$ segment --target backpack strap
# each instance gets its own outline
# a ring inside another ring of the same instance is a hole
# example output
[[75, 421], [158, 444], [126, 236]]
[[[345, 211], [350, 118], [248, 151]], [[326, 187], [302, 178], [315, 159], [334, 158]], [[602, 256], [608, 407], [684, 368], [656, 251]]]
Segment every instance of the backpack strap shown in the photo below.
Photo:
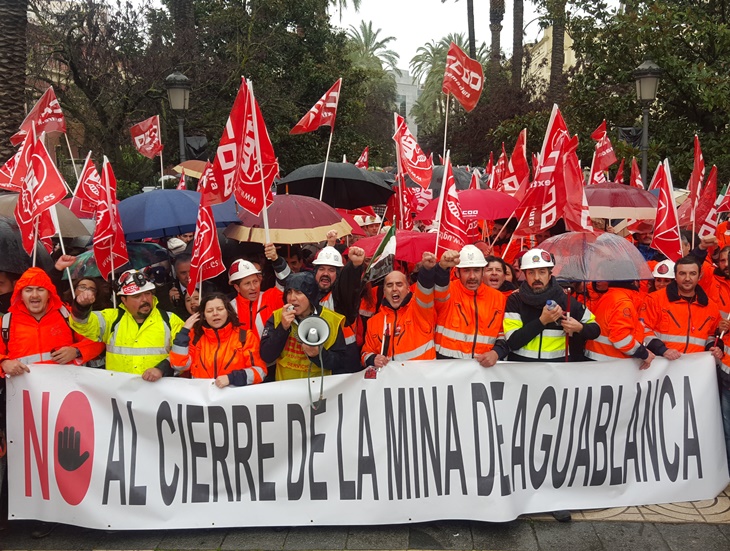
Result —
[[160, 313], [163, 320], [163, 321], [168, 328], [169, 329], [171, 329], [170, 322], [170, 312], [166, 311], [159, 307], [159, 305], [158, 304], [157, 308]]
[[113, 335], [116, 327], [120, 321], [123, 316], [125, 312], [121, 307], [117, 308], [118, 313], [116, 318], [114, 322], [112, 324], [110, 330], [110, 334]]

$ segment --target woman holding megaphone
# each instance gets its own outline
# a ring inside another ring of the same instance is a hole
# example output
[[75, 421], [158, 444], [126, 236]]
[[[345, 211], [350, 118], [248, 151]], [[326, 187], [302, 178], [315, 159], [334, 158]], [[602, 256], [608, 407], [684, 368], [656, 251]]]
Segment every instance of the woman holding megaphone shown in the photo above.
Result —
[[259, 354], [259, 342], [255, 332], [242, 329], [237, 316], [228, 299], [223, 293], [212, 293], [205, 296], [200, 303], [198, 311], [190, 316], [176, 336], [170, 354], [171, 365], [178, 372], [190, 370], [192, 378], [201, 378], [214, 379], [215, 386], [222, 388], [229, 385], [236, 386], [244, 386], [262, 382], [267, 373], [267, 369]]

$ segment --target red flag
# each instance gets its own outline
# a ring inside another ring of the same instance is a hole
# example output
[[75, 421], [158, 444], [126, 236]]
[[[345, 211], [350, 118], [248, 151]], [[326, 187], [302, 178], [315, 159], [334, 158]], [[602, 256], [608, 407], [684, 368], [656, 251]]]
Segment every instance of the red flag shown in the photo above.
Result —
[[698, 202], [700, 197], [702, 182], [704, 178], [705, 170], [705, 165], [702, 153], [698, 136], [694, 135], [694, 157], [693, 168], [687, 188], [689, 191], [689, 200], [693, 209], [694, 209]]
[[613, 164], [617, 161], [614, 151], [606, 130], [606, 121], [604, 119], [600, 126], [591, 135], [592, 139], [597, 140], [591, 167], [591, 175], [589, 180], [589, 184], [597, 184], [606, 182], [606, 178], [604, 172]]
[[615, 182], [620, 184], [624, 184], [624, 159], [621, 159], [620, 163], [615, 176], [614, 180]]
[[659, 188], [659, 186], [661, 183], [660, 177], [663, 178], [663, 177], [660, 173], [661, 163], [659, 163], [655, 172], [650, 181], [650, 185], [649, 186], [648, 191], [652, 191]]
[[504, 180], [508, 170], [508, 166], [506, 153], [504, 143], [502, 143], [502, 151], [494, 167], [493, 174], [493, 182], [491, 188], [497, 191], [503, 191]]
[[[696, 227], [706, 221], [713, 210], [717, 196], [717, 168], [713, 165], [705, 185], [702, 189], [700, 198], [694, 210], [695, 214], [694, 218]], [[692, 228], [693, 219], [692, 214], [692, 206], [690, 201], [686, 200], [677, 210], [678, 214], [679, 226], [682, 228]]]
[[533, 176], [537, 171], [537, 169], [539, 165], [539, 160], [538, 156], [534, 153], [532, 155], [532, 166]]
[[520, 204], [515, 212], [519, 219], [518, 226], [513, 234], [516, 237], [522, 237], [540, 232], [548, 229], [555, 224], [564, 210], [565, 196], [558, 189], [555, 177], [558, 164], [561, 160], [563, 151], [564, 143], [568, 141], [565, 134], [560, 134], [558, 142], [552, 145], [548, 155], [542, 158], [533, 182], [529, 186]]
[[574, 136], [571, 140], [565, 140], [561, 161], [557, 164], [556, 179], [563, 188], [562, 192], [565, 202], [563, 216], [567, 231], [592, 232], [593, 228], [589, 213], [589, 209], [585, 193], [584, 180], [583, 175], [577, 155], [578, 137]]
[[[567, 126], [557, 105], [558, 104], [554, 104], [553, 108], [544, 139], [541, 151], [538, 159], [538, 163], [544, 163], [547, 155], [557, 147], [561, 138], [563, 137], [570, 139], [568, 132]], [[534, 175], [537, 171], [537, 168], [534, 168]], [[534, 156], [533, 163], [534, 165]]]
[[42, 231], [35, 235], [35, 224], [41, 214], [63, 199], [67, 191], [60, 173], [50, 158], [42, 140], [34, 140], [35, 131], [31, 131], [31, 135], [26, 138], [30, 159], [15, 209], [15, 218], [19, 226], [24, 248], [28, 254], [32, 255], [35, 239], [44, 236]]
[[367, 169], [369, 165], [369, 146], [366, 147], [358, 159], [355, 163], [355, 166], [359, 168]]
[[[697, 231], [697, 233], [700, 239], [709, 235], [716, 235], [719, 218], [717, 209], [725, 197], [720, 195], [716, 198], [712, 208], [704, 221]], [[708, 178], [708, 185], [709, 183], [709, 176]]]
[[117, 183], [111, 165], [105, 155], [103, 162], [100, 196], [96, 211], [96, 224], [93, 242], [94, 256], [101, 275], [104, 279], [108, 279], [113, 270], [117, 269], [129, 261], [127, 249], [123, 230], [117, 209], [116, 193]]
[[726, 192], [726, 194], [722, 196], [722, 199], [718, 205], [716, 209], [718, 213], [725, 212], [730, 212], [730, 194]]
[[386, 206], [385, 217], [389, 219], [395, 218], [397, 229], [410, 230], [414, 227], [412, 214], [419, 210], [419, 205], [418, 194], [419, 188], [409, 188], [404, 185], [402, 177], [398, 177], [397, 181], [400, 182], [393, 188], [395, 192], [389, 199]]
[[481, 64], [476, 60], [469, 58], [457, 45], [452, 42], [447, 54], [446, 68], [442, 85], [442, 90], [444, 94], [452, 93], [467, 112], [472, 111], [477, 104], [482, 91], [484, 78]]
[[635, 157], [633, 157], [632, 160], [630, 180], [630, 185], [639, 189], [644, 189], [644, 185], [641, 178], [641, 174]]
[[211, 206], [215, 204], [221, 203], [223, 189], [217, 182], [214, 170], [214, 165], [207, 161], [198, 183], [196, 191], [201, 194], [201, 206]]
[[181, 175], [179, 181], [179, 182], [176, 188], [178, 190], [187, 190], [185, 174], [184, 169], [181, 171]]
[[33, 151], [33, 145], [34, 139], [31, 137], [24, 140], [20, 149], [16, 154], [16, 159], [14, 168], [9, 185], [14, 186], [19, 190], [23, 187], [26, 176], [30, 170], [31, 158]]
[[[210, 206], [204, 206], [201, 201], [197, 220], [190, 271], [190, 279], [187, 290], [189, 295], [195, 291], [196, 285], [204, 280], [212, 279], [225, 271], [220, 245], [217, 234], [214, 217]], [[203, 181], [201, 197], [205, 195], [205, 188], [207, 184]]]
[[488, 163], [486, 167], [485, 174], [489, 179], [489, 186], [491, 189], [491, 180], [494, 164], [494, 160], [493, 153], [494, 152], [490, 151], [489, 159]]
[[[96, 209], [98, 204], [104, 193], [101, 183], [101, 178], [91, 158], [91, 152], [89, 152], [86, 159], [81, 172], [78, 183], [74, 192], [74, 197], [73, 201], [78, 201], [80, 210], [89, 213], [93, 213]], [[116, 195], [116, 188], [113, 190]]]
[[526, 156], [526, 138], [527, 130], [523, 129], [519, 135], [508, 164], [506, 170], [502, 185], [504, 191], [513, 196], [528, 182], [530, 174]]
[[436, 255], [439, 259], [446, 250], [459, 250], [465, 245], [467, 237], [467, 225], [461, 214], [461, 209], [449, 156], [447, 154], [446, 176], [445, 181], [441, 191], [442, 195], [438, 231], [438, 244]]
[[144, 156], [151, 159], [160, 154], [163, 150], [163, 145], [160, 140], [160, 129], [159, 116], [153, 116], [131, 127], [130, 131], [134, 145], [138, 152]]
[[[270, 205], [273, 200], [271, 189], [274, 179], [279, 175], [279, 166], [259, 107], [246, 80], [242, 79], [241, 84], [219, 145], [213, 167], [214, 178], [218, 188], [217, 195], [212, 189], [205, 194], [211, 199], [217, 198], [216, 202], [224, 202], [235, 192], [236, 200], [240, 206], [255, 215], [259, 215], [265, 206]], [[263, 195], [266, 188], [265, 204]], [[259, 160], [258, 153], [259, 149], [261, 156]], [[256, 140], [258, 135], [258, 148]]]
[[423, 188], [427, 188], [430, 184], [433, 170], [433, 162], [432, 157], [427, 157], [418, 144], [413, 136], [408, 129], [405, 119], [395, 112], [394, 116], [396, 129], [393, 138], [396, 143], [400, 162], [400, 169], [406, 174], [415, 182]]
[[467, 189], [474, 190], [480, 189], [480, 181], [479, 174], [477, 169], [474, 169], [472, 173], [469, 188]]
[[313, 131], [322, 126], [330, 126], [332, 133], [334, 128], [342, 81], [341, 77], [315, 104], [290, 131], [292, 135], [305, 133]]
[[659, 167], [655, 176], [659, 193], [657, 210], [651, 247], [661, 252], [671, 260], [677, 262], [682, 256], [682, 250], [677, 211], [673, 196], [673, 189], [668, 162], [666, 159]]
[[22, 150], [18, 150], [0, 169], [0, 189], [15, 192], [20, 192], [20, 186], [16, 184], [12, 183], [12, 178]]
[[14, 146], [20, 144], [31, 130], [33, 122], [35, 123], [37, 135], [43, 132], [66, 132], [66, 125], [64, 116], [52, 86], [51, 85], [44, 93], [25, 118], [20, 126], [20, 130], [9, 139]]

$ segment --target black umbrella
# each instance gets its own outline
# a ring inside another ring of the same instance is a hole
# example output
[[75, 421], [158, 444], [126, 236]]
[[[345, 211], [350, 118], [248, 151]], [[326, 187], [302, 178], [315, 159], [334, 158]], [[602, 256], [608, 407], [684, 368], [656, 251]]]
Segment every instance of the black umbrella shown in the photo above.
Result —
[[[366, 206], [385, 204], [393, 193], [390, 186], [382, 179], [365, 170], [360, 169], [349, 163], [327, 162], [327, 168], [322, 201], [336, 208], [353, 209]], [[298, 168], [277, 183], [277, 193], [283, 193], [295, 195], [303, 195], [319, 199], [325, 162]]]
[[[464, 168], [451, 166], [456, 185], [456, 190], [467, 190], [471, 181], [471, 174]], [[444, 170], [444, 165], [438, 165], [433, 168], [432, 178], [428, 189], [433, 190], [433, 197], [435, 198], [439, 196], [443, 180]], [[406, 183], [407, 187], [422, 187], [413, 181], [410, 177], [406, 176]]]
[[[19, 229], [14, 219], [2, 216], [0, 216], [0, 271], [9, 272], [17, 274], [21, 274], [32, 266], [32, 257], [28, 255], [23, 248]], [[42, 245], [37, 244], [37, 266], [47, 270], [52, 270], [54, 263], [50, 256]]]

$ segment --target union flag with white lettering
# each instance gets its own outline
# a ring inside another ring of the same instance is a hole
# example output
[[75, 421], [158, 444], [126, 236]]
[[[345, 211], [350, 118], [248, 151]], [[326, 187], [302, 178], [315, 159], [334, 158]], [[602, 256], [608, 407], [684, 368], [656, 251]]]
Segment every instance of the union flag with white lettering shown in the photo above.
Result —
[[459, 46], [452, 42], [448, 51], [445, 71], [442, 86], [442, 90], [444, 94], [452, 93], [467, 112], [471, 112], [478, 103], [483, 87], [484, 80], [483, 69], [479, 61], [469, 58]]
[[429, 187], [431, 181], [433, 170], [433, 163], [432, 156], [427, 157], [407, 127], [406, 120], [400, 115], [394, 112], [395, 132], [393, 139], [396, 143], [400, 162], [400, 170], [423, 188]]
[[130, 132], [133, 140], [133, 144], [139, 153], [148, 158], [153, 158], [158, 155], [163, 151], [163, 146], [160, 140], [160, 129], [159, 116], [156, 115], [130, 127]]
[[43, 132], [66, 132], [66, 125], [65, 118], [52, 86], [47, 89], [28, 114], [20, 125], [20, 130], [10, 138], [11, 143], [16, 146], [22, 142], [31, 130], [32, 124], [35, 123], [37, 135]]
[[289, 134], [301, 134], [313, 131], [322, 126], [330, 126], [332, 132], [334, 130], [336, 115], [340, 94], [342, 82], [341, 77], [316, 103], [292, 129]]

